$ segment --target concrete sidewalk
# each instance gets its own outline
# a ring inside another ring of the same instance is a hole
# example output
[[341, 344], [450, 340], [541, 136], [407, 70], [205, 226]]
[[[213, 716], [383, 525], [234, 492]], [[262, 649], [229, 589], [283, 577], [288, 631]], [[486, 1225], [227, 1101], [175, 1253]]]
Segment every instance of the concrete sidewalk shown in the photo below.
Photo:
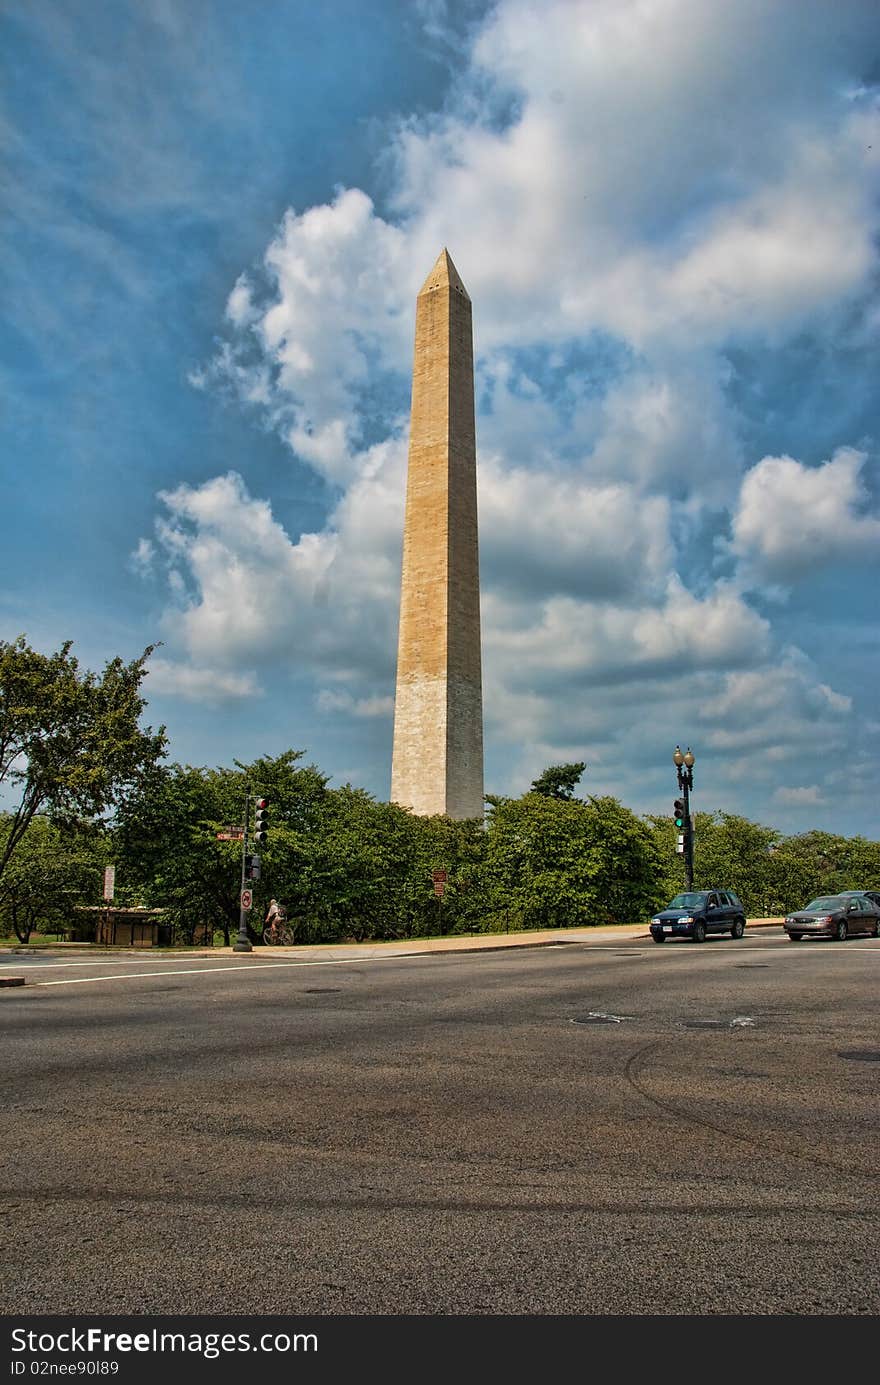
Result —
[[[503, 951], [511, 948], [580, 945], [612, 945], [636, 940], [646, 942], [651, 940], [647, 924], [635, 924], [474, 935], [458, 935], [430, 938], [412, 938], [378, 942], [294, 945], [290, 947], [255, 946], [251, 953], [236, 953], [232, 947], [195, 948], [165, 947], [102, 947], [86, 943], [68, 943], [8, 946], [0, 948], [0, 954], [34, 954], [59, 957], [74, 954], [92, 957], [129, 956], [157, 958], [169, 956], [180, 958], [265, 957], [286, 956], [304, 958], [348, 959], [456, 952], [480, 952]], [[748, 920], [747, 929], [782, 927], [780, 917]]]

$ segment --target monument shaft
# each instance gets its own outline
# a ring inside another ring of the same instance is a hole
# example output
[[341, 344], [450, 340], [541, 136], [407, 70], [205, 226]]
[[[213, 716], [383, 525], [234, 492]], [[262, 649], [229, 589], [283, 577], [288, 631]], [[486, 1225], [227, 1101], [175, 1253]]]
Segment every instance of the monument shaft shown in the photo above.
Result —
[[422, 815], [444, 814], [457, 819], [483, 817], [482, 707], [475, 431], [471, 302], [448, 254], [444, 249], [417, 297], [412, 402], [403, 557], [391, 791], [391, 799]]

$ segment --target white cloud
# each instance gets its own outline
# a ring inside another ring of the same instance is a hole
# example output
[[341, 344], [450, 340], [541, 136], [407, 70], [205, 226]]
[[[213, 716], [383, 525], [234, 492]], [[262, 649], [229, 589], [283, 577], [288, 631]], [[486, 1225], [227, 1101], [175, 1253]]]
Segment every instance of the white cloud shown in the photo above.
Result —
[[245, 325], [253, 321], [256, 311], [253, 302], [251, 285], [246, 275], [241, 274], [228, 298], [226, 309], [226, 315], [235, 326]]
[[214, 361], [213, 375], [229, 381], [250, 402], [264, 405], [295, 453], [333, 483], [348, 485], [357, 475], [356, 456], [363, 443], [363, 421], [357, 405], [376, 361], [403, 370], [411, 333], [409, 307], [414, 269], [408, 261], [404, 233], [375, 215], [370, 198], [359, 189], [342, 189], [332, 204], [312, 207], [301, 214], [289, 210], [264, 256], [262, 294], [247, 276], [239, 276], [227, 303], [227, 316], [240, 333], [234, 346], [227, 345]]
[[141, 538], [129, 561], [132, 570], [141, 576], [147, 576], [152, 570], [155, 557], [155, 549], [153, 544], [145, 538]]
[[875, 217], [866, 170], [864, 127], [833, 78], [839, 61], [858, 63], [874, 26], [867, 6], [842, 16], [800, 6], [798, 16], [757, 3], [728, 4], [689, 0], [652, 4], [606, 0], [508, 1], [494, 8], [475, 47], [475, 62], [491, 93], [501, 87], [515, 99], [517, 115], [504, 129], [455, 118], [402, 130], [398, 206], [408, 219], [413, 246], [427, 257], [432, 244], [458, 245], [470, 292], [488, 315], [480, 336], [488, 344], [581, 334], [585, 324], [619, 333], [640, 347], [687, 332], [691, 345], [794, 328], [864, 284], [875, 260], [871, 237]]
[[549, 467], [542, 472], [506, 468], [500, 456], [482, 457], [479, 482], [481, 549], [492, 587], [516, 588], [522, 593], [570, 592], [595, 596], [641, 596], [665, 582], [671, 562], [668, 502], [662, 497], [643, 497], [628, 484], [593, 484], [583, 475]]
[[668, 576], [661, 601], [636, 605], [581, 601], [557, 595], [544, 602], [536, 619], [530, 608], [491, 596], [485, 602], [487, 663], [491, 659], [505, 680], [539, 685], [562, 678], [604, 683], [652, 674], [758, 664], [766, 660], [770, 647], [770, 629], [767, 621], [749, 608], [731, 586], [721, 583], [702, 600], [686, 590], [675, 575]]
[[274, 517], [269, 503], [250, 495], [241, 477], [233, 472], [196, 486], [183, 485], [160, 496], [166, 513], [155, 521], [155, 547], [163, 561], [172, 599], [163, 616], [163, 637], [194, 668], [236, 669], [272, 666], [343, 679], [381, 680], [381, 691], [366, 693], [367, 698], [385, 695], [393, 665], [400, 565], [404, 472], [402, 444], [390, 440], [369, 450], [362, 459], [362, 475], [320, 532], [305, 533], [294, 542]]
[[869, 497], [861, 476], [866, 454], [851, 448], [839, 448], [830, 460], [811, 468], [788, 456], [763, 458], [743, 479], [739, 503], [733, 518], [732, 548], [761, 578], [788, 582], [829, 562], [839, 561], [865, 568], [880, 554], [880, 518], [864, 514]]
[[806, 786], [780, 786], [775, 789], [773, 795], [774, 801], [782, 805], [797, 808], [806, 808], [822, 804], [825, 800], [822, 791], [817, 784]]
[[355, 698], [349, 693], [326, 689], [318, 693], [317, 704], [321, 712], [341, 712], [363, 718], [389, 717], [393, 714], [394, 700], [391, 696], [364, 698]]
[[178, 696], [188, 701], [210, 704], [232, 701], [254, 696], [258, 690], [256, 680], [251, 672], [235, 673], [227, 669], [197, 667], [153, 657], [148, 666], [149, 682], [146, 686], [147, 694]]
[[815, 756], [821, 762], [844, 750], [852, 730], [853, 699], [824, 683], [812, 662], [797, 649], [787, 648], [777, 661], [757, 669], [729, 671], [714, 692], [708, 692], [700, 701], [701, 742], [711, 751], [731, 756], [729, 773], [732, 780], [766, 781], [768, 774], [776, 774], [778, 765], [788, 761], [802, 762]]

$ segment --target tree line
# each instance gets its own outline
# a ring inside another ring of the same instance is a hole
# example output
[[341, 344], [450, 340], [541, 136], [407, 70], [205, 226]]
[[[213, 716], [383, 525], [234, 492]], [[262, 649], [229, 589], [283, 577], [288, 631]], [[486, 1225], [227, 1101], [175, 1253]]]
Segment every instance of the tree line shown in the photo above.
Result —
[[[634, 813], [611, 796], [575, 795], [585, 764], [550, 766], [521, 797], [487, 796], [486, 822], [419, 816], [349, 785], [332, 789], [326, 776], [297, 749], [224, 768], [204, 768], [168, 762], [166, 732], [140, 726], [145, 703], [139, 691], [152, 647], [128, 665], [113, 659], [100, 676], [80, 669], [68, 643], [52, 656], [38, 655], [22, 638], [0, 646], [0, 783], [15, 802], [0, 817], [0, 931], [26, 941], [32, 934], [68, 931], [83, 922], [82, 906], [99, 904], [104, 866], [116, 865], [116, 904], [162, 908], [178, 942], [218, 932], [228, 944], [238, 931], [242, 843], [218, 838], [228, 827], [243, 827], [248, 796], [259, 792], [269, 800], [270, 823], [251, 915], [255, 939], [270, 897], [284, 903], [298, 942], [329, 942], [643, 921], [684, 886], [684, 860], [676, 855], [673, 819]], [[695, 887], [714, 885], [736, 889], [750, 916], [775, 915], [799, 906], [815, 894], [880, 884], [880, 843], [815, 831], [789, 837], [732, 813], [696, 813]], [[432, 873], [447, 872], [442, 899], [434, 891]]]

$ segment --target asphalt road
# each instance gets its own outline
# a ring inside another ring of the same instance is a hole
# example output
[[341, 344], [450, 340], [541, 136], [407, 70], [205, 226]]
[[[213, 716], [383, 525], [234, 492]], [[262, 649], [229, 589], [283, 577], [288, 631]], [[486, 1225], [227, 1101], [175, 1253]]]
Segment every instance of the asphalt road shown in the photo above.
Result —
[[878, 1124], [880, 940], [792, 943], [775, 930], [702, 945], [629, 940], [495, 953], [318, 962], [273, 957], [64, 959], [6, 955], [2, 967], [28, 978], [25, 988], [2, 991], [3, 1313], [592, 1314], [876, 1314], [880, 1308]]

